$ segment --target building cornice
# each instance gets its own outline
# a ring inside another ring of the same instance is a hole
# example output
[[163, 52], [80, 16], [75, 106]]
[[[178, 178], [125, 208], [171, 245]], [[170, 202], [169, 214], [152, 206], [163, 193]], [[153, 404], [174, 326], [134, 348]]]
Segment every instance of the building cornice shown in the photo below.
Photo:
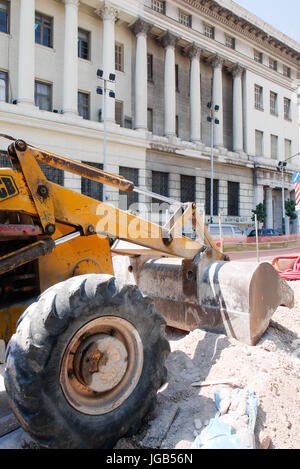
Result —
[[278, 54], [300, 67], [300, 48], [299, 44], [265, 23], [261, 20], [240, 7], [232, 1], [224, 0], [179, 0], [175, 2], [182, 6], [188, 6], [201, 13], [201, 15], [208, 19], [213, 20], [242, 35], [251, 41], [257, 46], [261, 45], [263, 48], [267, 48], [271, 53]]
[[254, 61], [254, 59], [236, 50], [231, 50], [224, 44], [206, 37], [203, 33], [195, 29], [183, 27], [180, 23], [173, 18], [156, 12], [147, 6], [143, 13], [143, 18], [148, 22], [153, 24], [153, 29], [149, 34], [155, 39], [160, 39], [163, 35], [170, 28], [174, 34], [182, 38], [179, 44], [185, 50], [193, 43], [209, 56], [208, 59], [217, 54], [226, 58], [227, 63], [231, 62], [231, 66], [238, 63], [247, 70], [258, 75], [265, 79], [284, 87], [294, 93], [298, 87], [296, 81], [285, 77], [281, 74], [272, 70], [265, 65], [260, 64]]

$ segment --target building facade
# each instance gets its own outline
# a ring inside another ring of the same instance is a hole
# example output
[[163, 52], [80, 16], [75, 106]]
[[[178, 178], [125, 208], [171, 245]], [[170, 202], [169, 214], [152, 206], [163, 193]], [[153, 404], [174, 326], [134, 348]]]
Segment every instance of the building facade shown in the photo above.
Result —
[[[287, 200], [295, 198], [291, 175], [299, 166], [299, 148], [297, 89], [300, 66], [300, 45], [229, 0], [109, 0], [0, 0], [0, 111], [1, 131], [53, 152], [92, 164], [109, 172], [123, 175], [141, 187], [181, 201], [196, 201], [201, 210], [210, 216], [210, 202], [212, 127], [213, 137], [214, 216], [223, 215], [223, 221], [245, 226], [251, 225], [251, 211], [259, 203], [265, 203], [267, 212], [266, 227], [282, 230], [282, 185]], [[103, 191], [100, 185], [70, 174], [47, 170], [48, 178], [101, 200]], [[151, 199], [142, 195], [123, 196], [117, 189], [106, 187], [105, 200], [126, 209], [138, 201], [142, 212], [149, 209]], [[115, 76], [115, 80], [108, 83], [109, 90], [106, 94], [106, 156], [103, 162], [104, 122], [103, 80], [96, 74], [99, 69], [103, 70], [103, 77]], [[283, 176], [278, 170], [278, 162], [288, 160], [287, 171]], [[207, 120], [211, 113], [208, 102], [217, 107], [213, 121]], [[1, 148], [5, 148], [7, 142], [1, 141]]]

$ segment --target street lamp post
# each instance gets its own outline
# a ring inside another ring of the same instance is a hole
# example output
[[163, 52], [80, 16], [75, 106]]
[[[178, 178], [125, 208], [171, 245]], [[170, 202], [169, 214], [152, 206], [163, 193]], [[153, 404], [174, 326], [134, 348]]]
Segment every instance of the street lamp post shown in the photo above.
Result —
[[[113, 89], [108, 88], [108, 83], [115, 83], [115, 78], [116, 78], [115, 74], [111, 73], [109, 74], [109, 78], [103, 78], [103, 70], [99, 69], [97, 71], [97, 77], [103, 81], [103, 87], [97, 87], [96, 92], [101, 95], [103, 95], [103, 120], [104, 126], [103, 149], [103, 170], [106, 171], [106, 160], [107, 126], [107, 91], [110, 98], [115, 98], [115, 93]], [[104, 203], [106, 200], [105, 190], [105, 186], [103, 183], [102, 197]]]
[[213, 222], [213, 217], [214, 195], [214, 142], [214, 124], [219, 125], [220, 123], [219, 119], [215, 119], [215, 112], [218, 112], [220, 108], [219, 105], [214, 105], [214, 103], [210, 102], [206, 105], [210, 110], [210, 114], [207, 118], [208, 122], [212, 123], [211, 124], [211, 145], [210, 143], [211, 149], [211, 177], [210, 198], [210, 224], [214, 223]]

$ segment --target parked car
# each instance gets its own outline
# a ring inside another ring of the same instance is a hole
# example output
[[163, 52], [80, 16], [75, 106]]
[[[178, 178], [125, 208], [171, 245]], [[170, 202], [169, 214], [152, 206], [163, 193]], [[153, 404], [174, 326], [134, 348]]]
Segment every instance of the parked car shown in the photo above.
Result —
[[[234, 225], [223, 224], [221, 225], [222, 229], [222, 237], [225, 238], [240, 238], [244, 237], [243, 231], [238, 227]], [[219, 224], [209, 224], [207, 228], [213, 239], [220, 239], [220, 229]]]
[[[272, 229], [259, 229], [258, 232], [258, 236], [261, 237], [270, 237], [281, 236], [281, 234], [279, 231]], [[252, 228], [253, 229], [250, 229], [247, 235], [247, 237], [255, 237], [256, 235], [256, 230]]]

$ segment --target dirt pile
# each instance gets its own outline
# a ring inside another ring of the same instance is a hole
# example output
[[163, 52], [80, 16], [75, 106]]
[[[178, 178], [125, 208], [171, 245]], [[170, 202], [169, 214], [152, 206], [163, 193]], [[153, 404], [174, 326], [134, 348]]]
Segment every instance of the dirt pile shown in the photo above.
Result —
[[[221, 335], [217, 335], [198, 330], [188, 335], [169, 329], [167, 335], [171, 345], [171, 353], [167, 361], [168, 375], [168, 385], [159, 392], [157, 405], [144, 424], [139, 434], [134, 437], [119, 441], [116, 447], [178, 449], [188, 449], [196, 437], [217, 412], [214, 400], [214, 386], [195, 387], [191, 385], [198, 381], [233, 381], [232, 387], [237, 387], [253, 391], [258, 399], [258, 414], [255, 429], [255, 442], [257, 448], [266, 446], [271, 448], [300, 449], [300, 289], [300, 282], [290, 282], [291, 287], [295, 290], [295, 309], [279, 308], [275, 314], [268, 330], [256, 347], [250, 347]], [[222, 388], [229, 385], [219, 384]]]

